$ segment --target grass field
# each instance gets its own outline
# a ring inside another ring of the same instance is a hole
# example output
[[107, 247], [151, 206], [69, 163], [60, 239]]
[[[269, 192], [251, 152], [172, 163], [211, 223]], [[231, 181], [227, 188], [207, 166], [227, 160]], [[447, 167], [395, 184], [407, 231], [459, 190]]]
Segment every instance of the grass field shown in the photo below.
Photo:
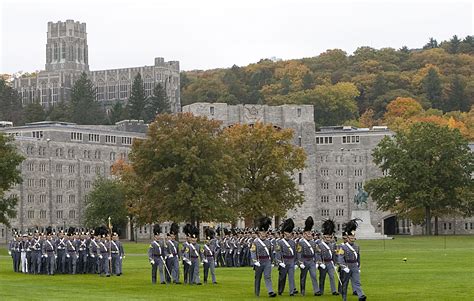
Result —
[[[442, 236], [438, 237], [397, 237], [393, 240], [379, 241], [357, 241], [361, 247], [361, 278], [362, 286], [369, 300], [402, 300], [406, 301], [417, 300], [474, 300], [474, 236]], [[151, 285], [151, 270], [145, 254], [148, 244], [125, 243], [124, 275], [118, 277], [104, 278], [94, 275], [27, 275], [12, 272], [11, 259], [4, 248], [0, 252], [0, 300], [177, 300], [257, 300], [253, 293], [253, 270], [249, 268], [220, 268], [216, 270], [218, 284], [198, 286], [170, 285]], [[329, 281], [326, 281], [326, 295], [321, 297], [308, 296], [288, 297], [288, 287], [283, 296], [278, 296], [276, 300], [291, 299], [342, 300], [340, 296], [327, 295], [329, 291]], [[273, 288], [276, 290], [277, 270], [273, 269]], [[267, 298], [267, 293], [262, 280], [261, 298]], [[307, 292], [312, 292], [309, 276], [307, 282]], [[357, 300], [357, 296], [349, 296], [348, 300]], [[299, 280], [299, 269], [295, 277]], [[402, 261], [406, 256], [407, 262]]]

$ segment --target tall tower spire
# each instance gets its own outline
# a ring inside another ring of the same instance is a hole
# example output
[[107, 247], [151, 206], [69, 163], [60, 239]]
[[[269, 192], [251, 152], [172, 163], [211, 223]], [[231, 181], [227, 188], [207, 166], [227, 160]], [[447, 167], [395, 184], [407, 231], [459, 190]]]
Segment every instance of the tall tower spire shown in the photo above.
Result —
[[86, 27], [86, 23], [75, 22], [72, 20], [66, 20], [66, 22], [57, 21], [56, 23], [48, 22], [48, 26], [46, 50], [46, 63], [45, 67], [46, 71], [70, 70], [83, 71], [89, 71], [88, 60], [88, 51]]

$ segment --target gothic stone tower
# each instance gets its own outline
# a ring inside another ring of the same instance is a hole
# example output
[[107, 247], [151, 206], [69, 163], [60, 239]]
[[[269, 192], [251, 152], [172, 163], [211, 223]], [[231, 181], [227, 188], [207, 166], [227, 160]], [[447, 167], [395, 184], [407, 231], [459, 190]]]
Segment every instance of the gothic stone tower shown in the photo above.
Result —
[[86, 27], [85, 23], [76, 22], [67, 19], [65, 23], [60, 21], [56, 23], [48, 22], [48, 26], [46, 50], [46, 63], [45, 65], [46, 71], [57, 71], [64, 70], [85, 71], [89, 71], [88, 60], [88, 51]]

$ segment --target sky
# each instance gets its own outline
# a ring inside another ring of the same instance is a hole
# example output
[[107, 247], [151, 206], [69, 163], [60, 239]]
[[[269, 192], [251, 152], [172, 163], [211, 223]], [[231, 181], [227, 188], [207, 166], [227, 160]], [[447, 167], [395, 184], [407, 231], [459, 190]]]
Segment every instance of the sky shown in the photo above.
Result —
[[90, 70], [98, 70], [153, 65], [155, 57], [164, 57], [166, 61], [179, 60], [181, 70], [227, 68], [233, 65], [245, 66], [265, 58], [293, 59], [316, 56], [328, 49], [340, 48], [350, 54], [360, 46], [400, 48], [404, 46], [411, 48], [421, 48], [432, 36], [439, 41], [451, 38], [455, 34], [462, 38], [473, 33], [473, 1], [465, 0], [439, 1], [435, 0], [361, 1], [335, 0], [331, 1], [319, 0], [214, 0], [168, 0], [164, 1], [86, 0], [77, 1], [61, 0], [0, 0], [0, 73], [31, 72], [44, 69], [47, 23], [70, 19], [87, 23]]

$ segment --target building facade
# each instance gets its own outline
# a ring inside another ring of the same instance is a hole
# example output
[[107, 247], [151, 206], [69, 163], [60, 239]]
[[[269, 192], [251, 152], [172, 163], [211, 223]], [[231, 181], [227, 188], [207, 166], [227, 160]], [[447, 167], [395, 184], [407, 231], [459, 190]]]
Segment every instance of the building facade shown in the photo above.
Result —
[[[108, 177], [113, 163], [119, 159], [127, 160], [133, 140], [144, 138], [147, 126], [141, 121], [122, 121], [113, 126], [94, 126], [78, 125], [70, 123], [46, 122], [33, 123], [24, 126], [3, 128], [0, 131], [14, 137], [14, 143], [21, 154], [26, 158], [20, 166], [23, 182], [13, 187], [8, 193], [17, 196], [19, 200], [17, 207], [17, 217], [11, 220], [11, 226], [19, 231], [50, 226], [57, 229], [62, 229], [70, 226], [77, 227], [83, 227], [83, 213], [88, 196], [97, 177]], [[4, 243], [10, 233], [5, 227], [0, 224], [0, 241]]]
[[[277, 106], [255, 105], [229, 105], [221, 103], [196, 103], [183, 107], [183, 112], [188, 112], [213, 119], [221, 120], [225, 126], [237, 123], [251, 124], [257, 122], [270, 123], [283, 128], [290, 128], [294, 130], [294, 143], [304, 148], [307, 154], [306, 168], [295, 175], [295, 181], [305, 198], [305, 203], [300, 207], [287, 213], [287, 217], [294, 217], [297, 226], [303, 226], [306, 218], [310, 215], [314, 217], [316, 229], [320, 229], [323, 220], [330, 218], [335, 221], [338, 233], [341, 229], [343, 224], [351, 218], [351, 213], [356, 207], [354, 200], [359, 188], [364, 186], [367, 181], [384, 175], [380, 169], [373, 163], [372, 151], [384, 136], [392, 136], [394, 133], [384, 126], [375, 126], [371, 128], [358, 128], [347, 126], [324, 127], [319, 131], [315, 131], [315, 127], [313, 115], [313, 106], [307, 105], [287, 105]], [[390, 235], [399, 234], [422, 234], [422, 227], [413, 225], [408, 219], [398, 218], [395, 214], [378, 210], [375, 204], [369, 196], [368, 207], [371, 213], [371, 223], [377, 232]], [[474, 234], [474, 218], [463, 219], [459, 218], [446, 218], [439, 221], [439, 234]]]
[[180, 111], [180, 86], [179, 61], [166, 61], [159, 57], [155, 58], [153, 65], [136, 67], [105, 70], [89, 71], [89, 63], [86, 24], [70, 20], [48, 23], [46, 50], [46, 59], [45, 70], [29, 77], [14, 78], [13, 86], [20, 94], [23, 104], [38, 102], [45, 107], [51, 107], [61, 101], [69, 101], [71, 89], [83, 71], [92, 81], [97, 90], [97, 99], [107, 110], [116, 102], [126, 103], [130, 95], [133, 80], [137, 73], [141, 74], [143, 81], [146, 96], [150, 96], [155, 85], [161, 84], [165, 90], [170, 101], [172, 113]]

